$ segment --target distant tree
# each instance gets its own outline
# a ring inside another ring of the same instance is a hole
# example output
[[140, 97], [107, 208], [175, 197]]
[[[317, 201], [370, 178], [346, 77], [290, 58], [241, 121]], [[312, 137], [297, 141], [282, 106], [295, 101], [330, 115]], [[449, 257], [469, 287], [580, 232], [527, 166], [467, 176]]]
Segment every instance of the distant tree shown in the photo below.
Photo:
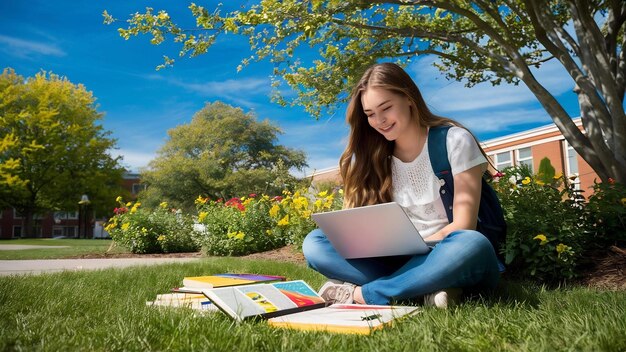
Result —
[[65, 78], [43, 72], [25, 79], [10, 69], [5, 69], [0, 77], [0, 208], [13, 207], [24, 216], [24, 236], [33, 235], [33, 215], [55, 210], [76, 210], [82, 194], [88, 194], [93, 209], [102, 214], [114, 204], [115, 194], [119, 193], [124, 170], [118, 163], [118, 158], [113, 158], [106, 152], [115, 146], [115, 140], [108, 137], [110, 133], [97, 123], [103, 116], [96, 111], [95, 98], [81, 85], [75, 85]]
[[199, 196], [215, 198], [227, 198], [255, 193], [271, 193], [278, 194], [296, 180], [287, 172], [292, 168], [300, 170], [307, 165], [304, 153], [276, 144], [277, 136], [282, 131], [267, 120], [258, 122], [253, 114], [220, 102], [208, 104], [195, 114], [191, 122], [174, 128], [168, 131], [169, 139], [159, 151], [157, 156], [142, 173], [142, 178], [149, 187], [139, 196], [146, 205], [153, 206], [164, 200], [177, 207], [190, 208], [194, 206], [194, 200]]
[[[196, 28], [182, 28], [175, 23], [165, 11], [154, 12], [150, 7], [143, 13], [135, 13], [128, 21], [128, 27], [119, 29], [120, 35], [126, 39], [141, 34], [150, 34], [154, 45], [170, 39], [181, 44], [180, 56], [196, 56], [206, 53], [219, 35], [229, 33], [242, 34], [249, 37], [254, 56], [243, 59], [243, 66], [251, 61], [268, 59], [274, 63], [275, 86], [283, 80], [300, 93], [291, 103], [304, 105], [310, 113], [319, 116], [321, 109], [346, 99], [350, 88], [366, 67], [383, 59], [393, 58], [400, 62], [407, 62], [419, 55], [435, 55], [441, 59], [436, 64], [448, 78], [466, 82], [468, 86], [488, 81], [494, 84], [523, 82], [537, 98], [570, 144], [605, 182], [610, 178], [626, 183], [626, 116], [623, 102], [626, 84], [626, 66], [625, 37], [626, 3], [622, 0], [593, 1], [571, 0], [477, 0], [473, 1], [425, 0], [346, 1], [332, 0], [260, 0], [250, 7], [225, 13], [219, 4], [217, 8], [205, 8], [192, 3], [189, 7], [196, 20]], [[557, 97], [539, 82], [531, 70], [550, 60], [557, 60], [571, 78], [571, 84], [578, 97], [585, 134], [581, 133]], [[318, 50], [318, 59], [299, 60], [301, 45], [307, 45]], [[112, 23], [115, 19], [104, 11], [105, 23]], [[162, 67], [173, 64], [174, 60], [166, 56]], [[283, 97], [276, 95], [277, 101], [287, 104]]]
[[539, 168], [537, 174], [537, 178], [546, 184], [551, 184], [555, 182], [554, 177], [556, 174], [556, 170], [552, 165], [550, 159], [545, 156], [540, 162]]

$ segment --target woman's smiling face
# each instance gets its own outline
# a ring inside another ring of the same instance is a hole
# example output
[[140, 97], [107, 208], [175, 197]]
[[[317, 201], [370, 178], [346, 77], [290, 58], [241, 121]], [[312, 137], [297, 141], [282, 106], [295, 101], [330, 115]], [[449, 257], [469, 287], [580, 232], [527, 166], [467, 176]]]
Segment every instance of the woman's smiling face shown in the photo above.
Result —
[[416, 126], [411, 116], [411, 104], [408, 98], [403, 95], [398, 94], [386, 89], [373, 87], [365, 90], [361, 95], [361, 100], [364, 112], [367, 117], [369, 125], [379, 132], [389, 141], [395, 141], [406, 132], [414, 129]]

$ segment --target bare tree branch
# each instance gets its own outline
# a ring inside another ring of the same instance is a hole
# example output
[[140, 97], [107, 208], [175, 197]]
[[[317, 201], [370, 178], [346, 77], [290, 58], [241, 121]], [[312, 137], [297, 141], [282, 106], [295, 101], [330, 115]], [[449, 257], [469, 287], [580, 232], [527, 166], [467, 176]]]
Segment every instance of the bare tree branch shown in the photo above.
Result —
[[476, 0], [475, 2], [495, 21], [500, 29], [505, 33], [507, 38], [511, 41], [515, 39], [511, 32], [510, 33], [509, 27], [502, 19], [498, 11], [498, 9], [491, 6], [492, 2], [486, 2], [482, 0]]

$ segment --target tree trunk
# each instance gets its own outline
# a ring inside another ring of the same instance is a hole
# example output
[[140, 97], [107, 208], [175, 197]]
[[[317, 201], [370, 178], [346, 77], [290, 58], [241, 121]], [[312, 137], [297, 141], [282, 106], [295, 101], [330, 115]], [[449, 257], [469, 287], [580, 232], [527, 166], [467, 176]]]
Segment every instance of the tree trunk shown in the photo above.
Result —
[[32, 209], [24, 209], [24, 210], [22, 214], [22, 219], [23, 229], [21, 235], [21, 237], [37, 237], [34, 233], [34, 213]]

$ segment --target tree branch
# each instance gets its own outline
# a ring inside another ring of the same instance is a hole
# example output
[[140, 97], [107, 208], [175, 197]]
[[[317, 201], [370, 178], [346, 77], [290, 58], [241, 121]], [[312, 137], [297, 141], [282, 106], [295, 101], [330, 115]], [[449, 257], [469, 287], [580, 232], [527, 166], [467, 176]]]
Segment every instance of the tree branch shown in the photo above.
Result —
[[621, 11], [619, 5], [613, 3], [609, 10], [606, 23], [607, 33], [604, 41], [610, 61], [612, 74], [616, 75], [617, 71], [617, 41], [621, 27], [626, 19], [626, 3], [623, 5]]
[[469, 47], [477, 53], [494, 59], [501, 63], [505, 67], [510, 66], [507, 58], [485, 49], [476, 42], [455, 34], [439, 32], [433, 32], [416, 28], [398, 28], [384, 27], [368, 25], [356, 22], [342, 20], [337, 18], [332, 18], [333, 23], [339, 24], [372, 31], [388, 32], [400, 35], [406, 37], [415, 37], [438, 40], [450, 43], [457, 43], [465, 45]]
[[[595, 96], [587, 92], [590, 101], [596, 109], [594, 119], [587, 119], [590, 130], [589, 133], [599, 133], [598, 137], [590, 135], [591, 142], [604, 143], [604, 139], [608, 140], [610, 156], [626, 167], [626, 161], [622, 152], [626, 146], [626, 117], [621, 98], [621, 94], [618, 90], [614, 75], [609, 72], [610, 66], [608, 55], [605, 47], [601, 45], [604, 41], [600, 30], [588, 10], [586, 3], [579, 0], [575, 0], [575, 4], [571, 5], [574, 24], [575, 29], [582, 45], [588, 48], [583, 53], [581, 60], [587, 67], [598, 89], [602, 93], [605, 104], [596, 101]], [[608, 170], [616, 170], [615, 165], [606, 165]], [[607, 106], [604, 110], [597, 109], [598, 106]], [[605, 151], [599, 145], [597, 151]], [[602, 155], [601, 160], [609, 160]], [[596, 123], [600, 126], [594, 129]]]
[[481, 8], [497, 23], [499, 27], [506, 35], [512, 42], [515, 39], [511, 32], [510, 33], [509, 27], [502, 19], [497, 9], [490, 6], [491, 2], [490, 3], [480, 0], [476, 0], [475, 3]]
[[620, 99], [623, 105], [624, 100], [624, 96], [626, 91], [626, 34], [624, 34], [623, 39], [621, 45], [621, 50], [618, 59], [618, 65], [616, 75], [616, 83], [618, 87], [620, 94]]

